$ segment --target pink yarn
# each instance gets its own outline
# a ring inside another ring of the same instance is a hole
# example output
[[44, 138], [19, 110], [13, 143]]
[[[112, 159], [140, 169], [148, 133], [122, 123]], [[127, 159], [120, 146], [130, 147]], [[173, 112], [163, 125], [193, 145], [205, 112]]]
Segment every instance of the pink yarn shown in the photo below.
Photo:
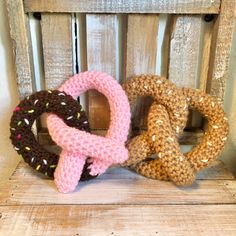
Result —
[[128, 152], [125, 146], [125, 142], [127, 139], [131, 116], [129, 103], [126, 95], [121, 86], [110, 76], [104, 73], [90, 71], [92, 72], [83, 72], [72, 77], [63, 84], [59, 89], [74, 97], [75, 99], [82, 93], [90, 89], [95, 89], [97, 90], [106, 96], [109, 102], [111, 113], [111, 119], [108, 131], [105, 137], [98, 136], [73, 128], [69, 127], [59, 118], [56, 115], [50, 114], [47, 119], [47, 123], [50, 134], [55, 143], [57, 143], [63, 150], [61, 154], [57, 168], [54, 174], [55, 182], [59, 190], [60, 191], [66, 193], [75, 189], [80, 178], [85, 161], [87, 156], [91, 157], [90, 174], [95, 175], [104, 173], [109, 166], [115, 163], [121, 163], [128, 159]]

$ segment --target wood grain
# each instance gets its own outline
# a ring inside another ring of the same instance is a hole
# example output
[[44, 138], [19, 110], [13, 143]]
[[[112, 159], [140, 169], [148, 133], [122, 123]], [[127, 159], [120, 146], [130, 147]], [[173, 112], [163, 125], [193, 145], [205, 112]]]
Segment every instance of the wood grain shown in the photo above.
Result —
[[[113, 15], [93, 15], [88, 14], [86, 17], [87, 23], [87, 64], [88, 70], [93, 70], [105, 72], [111, 75], [115, 79], [119, 80], [118, 75], [119, 68], [117, 68], [117, 62], [118, 58], [117, 49], [118, 51], [117, 44], [118, 46], [117, 38], [118, 31], [117, 24], [117, 16]], [[110, 110], [108, 102], [104, 95], [101, 94], [94, 90], [88, 93], [88, 108], [90, 127], [93, 129], [106, 129], [109, 127], [110, 119]]]
[[34, 81], [33, 58], [31, 48], [31, 44], [29, 31], [28, 16], [24, 13], [23, 2], [22, 0], [6, 0], [10, 28], [10, 32], [13, 44], [13, 51], [14, 51], [17, 79], [18, 90], [20, 99], [22, 99], [30, 94], [34, 91], [35, 87]]
[[100, 206], [102, 205], [93, 206], [59, 205], [54, 206], [22, 206], [0, 207], [1, 215], [0, 227], [3, 235], [9, 234], [14, 235], [79, 235], [83, 236], [88, 235], [93, 236], [122, 235], [135, 235], [140, 236], [145, 235], [149, 236], [156, 235], [190, 236], [201, 235], [223, 235], [232, 236], [236, 234], [236, 205], [182, 206], [156, 206], [126, 206], [116, 205]]
[[212, 55], [212, 61], [209, 68], [214, 68], [209, 73], [209, 80], [208, 87], [208, 91], [212, 95], [217, 97], [222, 102], [224, 98], [226, 82], [229, 75], [229, 64], [230, 54], [232, 43], [234, 23], [234, 14], [236, 7], [236, 2], [233, 0], [223, 0], [221, 6], [221, 10], [216, 23], [216, 33], [214, 39], [215, 47], [213, 47], [214, 52]]
[[[0, 182], [0, 205], [31, 204], [120, 204], [168, 204], [224, 204], [222, 203], [232, 204], [236, 204], [236, 180], [227, 174], [223, 174], [224, 172], [220, 166], [214, 168], [205, 173], [200, 174], [195, 184], [190, 187], [176, 187], [173, 183], [169, 182], [148, 179], [123, 169], [110, 169], [107, 174], [88, 182], [81, 182], [75, 192], [70, 194], [62, 194], [58, 192], [53, 181], [43, 178], [39, 175], [34, 175], [36, 174], [24, 165], [25, 170], [18, 168], [14, 173], [9, 180]], [[206, 174], [211, 179], [206, 179]]]
[[37, 0], [39, 1], [31, 0], [24, 0], [25, 11], [28, 12], [82, 12], [105, 13], [173, 13], [177, 14], [184, 13], [192, 14], [200, 13], [204, 14], [209, 13], [215, 14], [219, 12], [220, 0], [187, 0], [189, 1], [181, 0], [155, 1], [145, 0], [108, 0], [104, 1], [96, 0], [79, 0], [81, 1], [73, 0]]
[[43, 51], [44, 63], [45, 79], [46, 89], [54, 89], [60, 86], [62, 82], [66, 80], [70, 76], [73, 74], [72, 36], [71, 25], [71, 14], [55, 14], [43, 13], [41, 22], [42, 34]]
[[[144, 74], [155, 74], [156, 70], [157, 49], [158, 27], [158, 15], [154, 15], [130, 14], [128, 18], [127, 47], [126, 78], [130, 79], [129, 78], [135, 75]], [[138, 98], [133, 108], [133, 114], [132, 124], [133, 128], [145, 128], [147, 121], [147, 115], [151, 104], [154, 99], [148, 98]]]

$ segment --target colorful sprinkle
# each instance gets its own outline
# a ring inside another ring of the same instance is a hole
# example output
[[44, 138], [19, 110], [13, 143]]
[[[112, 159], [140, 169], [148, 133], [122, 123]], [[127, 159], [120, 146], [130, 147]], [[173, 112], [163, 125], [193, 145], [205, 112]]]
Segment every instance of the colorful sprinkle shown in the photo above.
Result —
[[9, 128], [14, 131], [17, 129], [13, 128]]
[[77, 119], [81, 118], [80, 117], [80, 113], [78, 111], [77, 113]]
[[33, 162], [35, 158], [33, 156], [31, 159], [31, 164]]
[[16, 111], [20, 111], [22, 109], [20, 107], [16, 107], [15, 110]]
[[87, 121], [82, 122], [85, 124], [86, 124], [89, 122]]
[[30, 147], [29, 148], [28, 146], [24, 148], [28, 151], [32, 150], [30, 148]]
[[50, 168], [56, 168], [56, 165], [50, 165]]
[[28, 126], [29, 124], [29, 120], [25, 118], [24, 117], [24, 121]]
[[48, 108], [49, 104], [49, 102], [46, 103], [46, 108]]
[[17, 136], [17, 140], [20, 140], [21, 138], [21, 134], [18, 134]]
[[29, 100], [29, 96], [27, 96], [26, 99]]
[[37, 172], [39, 170], [41, 166], [39, 164], [36, 168]]
[[19, 158], [23, 160], [24, 160], [23, 156], [21, 155], [19, 155]]
[[203, 162], [205, 163], [208, 162], [208, 159], [204, 159], [200, 161]]
[[47, 90], [49, 91], [47, 92], [51, 94], [53, 92], [51, 90]]
[[14, 148], [16, 151], [21, 150], [19, 148], [15, 147]]
[[44, 159], [43, 158], [43, 162], [46, 166], [47, 165], [47, 161]]
[[211, 142], [207, 142], [207, 145], [212, 146], [212, 143]]
[[34, 109], [32, 109], [27, 112], [29, 113], [34, 113]]
[[65, 94], [64, 93], [60, 93], [57, 95], [61, 96], [65, 96]]
[[22, 122], [23, 121], [18, 121], [17, 126], [20, 126]]
[[73, 116], [69, 116], [68, 118], [67, 116], [67, 120], [69, 120], [73, 118]]
[[37, 98], [34, 102], [34, 106], [35, 105], [37, 104], [39, 100]]
[[61, 105], [66, 105], [66, 103], [65, 102], [61, 102]]

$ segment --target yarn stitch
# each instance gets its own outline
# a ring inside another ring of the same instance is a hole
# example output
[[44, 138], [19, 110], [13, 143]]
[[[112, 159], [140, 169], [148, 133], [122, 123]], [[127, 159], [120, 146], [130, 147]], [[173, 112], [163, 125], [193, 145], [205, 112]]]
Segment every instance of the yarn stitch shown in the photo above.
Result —
[[[34, 121], [44, 112], [48, 112], [56, 114], [64, 120], [68, 126], [75, 127], [86, 131], [90, 131], [88, 120], [79, 103], [74, 100], [71, 96], [66, 94], [63, 92], [55, 90], [50, 90], [46, 91], [41, 91], [33, 94], [27, 97], [19, 103], [12, 115], [10, 125], [10, 138], [15, 149], [32, 168], [44, 174], [49, 177], [53, 177], [53, 175], [59, 159], [58, 155], [51, 153], [46, 150], [37, 142], [31, 129]], [[92, 178], [89, 174], [86, 168], [88, 163], [83, 170], [83, 176], [80, 180], [86, 180]]]
[[69, 94], [75, 98], [84, 92], [90, 89], [95, 89], [104, 94], [107, 98], [110, 106], [111, 114], [111, 122], [107, 133], [105, 137], [101, 137], [84, 132], [67, 126], [61, 119], [54, 115], [49, 115], [47, 121], [49, 132], [53, 139], [63, 150], [60, 157], [59, 163], [54, 175], [56, 184], [59, 190], [60, 191], [65, 193], [74, 190], [80, 177], [82, 168], [87, 155], [91, 157], [90, 172], [91, 175], [95, 175], [102, 174], [111, 164], [124, 162], [128, 157], [128, 151], [125, 147], [125, 142], [127, 138], [130, 122], [130, 109], [128, 100], [121, 86], [110, 76], [104, 73], [91, 71], [78, 74], [72, 77], [63, 84], [59, 89]]
[[[188, 88], [178, 88], [166, 79], [156, 76], [146, 75], [141, 75], [130, 80], [123, 85], [131, 103], [140, 95], [150, 95], [154, 97], [154, 101], [150, 109], [148, 116], [148, 132], [140, 135], [132, 139], [128, 146], [129, 154], [129, 158], [124, 164], [139, 173], [150, 178], [164, 180], [170, 180], [179, 185], [190, 185], [195, 179], [196, 172], [209, 166], [213, 163], [224, 148], [228, 133], [228, 121], [222, 108], [213, 97], [202, 92]], [[177, 140], [177, 135], [183, 131], [183, 126], [177, 125], [176, 127], [176, 122], [181, 120], [181, 124], [185, 124], [187, 120], [187, 107], [196, 108], [208, 121], [207, 129], [200, 143], [185, 155], [182, 154]], [[155, 159], [147, 158], [156, 153], [158, 157]], [[173, 106], [176, 106], [177, 110], [173, 110]]]

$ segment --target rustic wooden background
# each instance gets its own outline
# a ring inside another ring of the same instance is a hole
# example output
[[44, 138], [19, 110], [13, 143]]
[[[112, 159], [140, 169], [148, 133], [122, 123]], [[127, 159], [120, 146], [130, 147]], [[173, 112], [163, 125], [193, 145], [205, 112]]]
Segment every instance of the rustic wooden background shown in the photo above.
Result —
[[[121, 83], [136, 74], [145, 73], [158, 74], [167, 77], [177, 85], [197, 88], [218, 97], [219, 102], [223, 102], [226, 81], [228, 74], [229, 55], [232, 41], [234, 1], [230, 0], [201, 0], [179, 1], [175, 0], [165, 1], [150, 1], [146, 0], [136, 1], [110, 0], [106, 1], [88, 0], [77, 1], [73, 0], [42, 0], [38, 1], [30, 0], [7, 0], [10, 24], [16, 59], [17, 73], [19, 93], [22, 98], [38, 89], [35, 84], [40, 83], [40, 89], [55, 89], [70, 76], [81, 71], [90, 70], [106, 71]], [[91, 127], [94, 132], [104, 133], [108, 127], [110, 115], [107, 101], [104, 96], [95, 91], [90, 91], [80, 98], [89, 117]], [[201, 135], [204, 123], [201, 117], [196, 111], [190, 113], [189, 122], [185, 133], [180, 140], [185, 143], [196, 143]], [[133, 111], [133, 120], [132, 125], [134, 131], [141, 132], [146, 126], [146, 116], [151, 102], [151, 98], [142, 98], [137, 101], [137, 105]], [[37, 41], [41, 48], [38, 55], [43, 57], [39, 60], [40, 67], [43, 72], [40, 78], [35, 71], [35, 59], [32, 44], [32, 28], [29, 24], [32, 14], [37, 12], [38, 17], [39, 31]], [[45, 124], [41, 120], [37, 125], [41, 143], [47, 143], [48, 139], [45, 133]], [[39, 78], [40, 82], [35, 80]]]

